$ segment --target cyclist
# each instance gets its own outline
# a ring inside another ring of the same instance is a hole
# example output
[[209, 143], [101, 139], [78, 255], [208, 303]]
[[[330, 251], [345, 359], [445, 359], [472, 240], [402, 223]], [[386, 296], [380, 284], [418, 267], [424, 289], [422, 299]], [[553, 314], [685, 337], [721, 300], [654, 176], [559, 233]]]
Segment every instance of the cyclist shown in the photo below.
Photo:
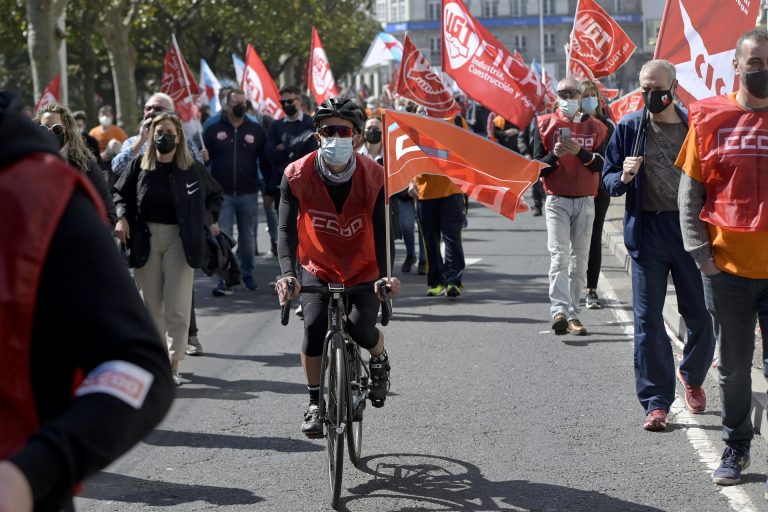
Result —
[[[369, 365], [371, 377], [369, 396], [374, 407], [382, 407], [389, 387], [390, 366], [382, 332], [375, 327], [381, 293], [379, 278], [386, 275], [386, 253], [384, 187], [384, 172], [381, 165], [355, 151], [363, 142], [364, 112], [348, 98], [335, 97], [324, 101], [313, 116], [314, 136], [320, 148], [286, 167], [280, 187], [278, 251], [282, 277], [275, 284], [281, 305], [300, 294], [301, 286], [296, 277], [297, 259], [302, 268], [301, 285], [323, 285], [330, 282], [350, 286], [371, 283], [371, 293], [354, 293], [349, 296], [351, 310], [348, 316], [347, 328], [351, 337], [371, 354]], [[305, 328], [301, 357], [310, 398], [301, 431], [310, 438], [321, 437], [323, 433], [318, 407], [322, 352], [327, 326], [328, 296], [319, 294], [304, 294], [301, 299]], [[399, 293], [400, 283], [396, 278], [385, 278], [390, 299]]]

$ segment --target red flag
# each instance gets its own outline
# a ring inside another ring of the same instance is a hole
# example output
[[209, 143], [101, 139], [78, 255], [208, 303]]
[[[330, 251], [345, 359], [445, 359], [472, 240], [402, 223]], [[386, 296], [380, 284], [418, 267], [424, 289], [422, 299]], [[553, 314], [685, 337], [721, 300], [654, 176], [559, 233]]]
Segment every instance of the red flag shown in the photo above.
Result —
[[386, 111], [384, 117], [386, 178], [387, 196], [405, 188], [413, 177], [420, 174], [436, 174], [446, 176], [471, 198], [511, 219], [519, 212], [527, 211], [528, 207], [523, 200], [524, 193], [538, 178], [540, 169], [547, 166], [537, 161], [531, 160], [471, 132], [460, 128], [449, 122], [403, 112]]
[[56, 103], [60, 103], [61, 94], [60, 90], [61, 86], [61, 74], [56, 74], [46, 87], [34, 108], [36, 112], [50, 104]]
[[241, 89], [245, 92], [246, 98], [250, 99], [256, 108], [262, 113], [276, 119], [280, 119], [284, 114], [279, 102], [280, 100], [279, 90], [254, 48], [249, 44], [247, 48], [245, 66], [241, 83]]
[[326, 54], [324, 50], [317, 30], [313, 26], [312, 41], [310, 49], [310, 58], [309, 62], [310, 70], [309, 83], [310, 89], [318, 105], [330, 97], [338, 96], [340, 92], [333, 76]]
[[613, 118], [617, 122], [625, 115], [642, 109], [644, 106], [641, 89], [638, 88], [610, 104], [609, 108], [612, 112]]
[[738, 87], [732, 62], [738, 38], [747, 30], [754, 29], [761, 2], [757, 1], [747, 2], [743, 1], [727, 2], [720, 0], [676, 0], [667, 2], [660, 29], [656, 47], [655, 58], [668, 60], [676, 66], [679, 85], [675, 93], [686, 104], [712, 96], [733, 92]]
[[452, 95], [445, 87], [439, 76], [433, 71], [428, 61], [413, 43], [407, 34], [403, 46], [403, 53], [396, 88], [396, 93], [425, 107], [429, 116], [439, 118], [450, 118], [460, 113], [460, 108], [454, 100]]
[[199, 88], [178, 46], [175, 35], [172, 35], [172, 41], [166, 53], [162, 81], [161, 92], [169, 95], [174, 100], [174, 107], [184, 122], [188, 122], [197, 117], [197, 101], [200, 94]]
[[599, 78], [607, 76], [613, 73], [629, 60], [636, 47], [627, 35], [610, 15], [593, 0], [579, 0], [573, 28], [570, 39], [570, 59], [590, 69], [593, 76]]
[[518, 60], [498, 40], [470, 15], [462, 0], [443, 0], [442, 33], [442, 69], [455, 80], [459, 87], [471, 97], [517, 126], [522, 128], [529, 124], [541, 101], [543, 90], [541, 83], [523, 61]]

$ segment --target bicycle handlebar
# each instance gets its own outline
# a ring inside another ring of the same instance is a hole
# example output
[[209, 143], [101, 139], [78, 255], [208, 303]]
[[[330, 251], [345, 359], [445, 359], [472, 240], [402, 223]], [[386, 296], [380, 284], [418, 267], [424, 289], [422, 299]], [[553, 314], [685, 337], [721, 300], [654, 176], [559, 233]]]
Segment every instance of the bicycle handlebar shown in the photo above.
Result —
[[[382, 303], [382, 315], [381, 326], [387, 326], [392, 315], [392, 309], [391, 300], [385, 296], [377, 296]], [[308, 285], [301, 288], [302, 293], [318, 293], [328, 295], [335, 292], [331, 290], [329, 286]], [[369, 283], [364, 285], [355, 285], [350, 287], [346, 287], [337, 293], [344, 295], [348, 295], [352, 293], [369, 292], [373, 291]], [[281, 306], [281, 324], [284, 326], [288, 325], [290, 316], [291, 304], [291, 298], [286, 303]], [[290, 294], [292, 294], [294, 287], [293, 281], [288, 284]], [[389, 292], [389, 286], [383, 287]]]

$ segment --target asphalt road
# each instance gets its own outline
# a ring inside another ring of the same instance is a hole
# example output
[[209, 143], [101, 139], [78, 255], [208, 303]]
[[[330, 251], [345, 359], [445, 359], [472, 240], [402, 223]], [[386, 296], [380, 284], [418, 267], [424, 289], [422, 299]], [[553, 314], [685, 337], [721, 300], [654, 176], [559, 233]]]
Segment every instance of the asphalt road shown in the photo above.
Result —
[[[545, 221], [525, 213], [512, 222], [482, 207], [473, 207], [463, 241], [469, 265], [463, 295], [459, 300], [425, 297], [426, 279], [413, 273], [401, 277], [405, 287], [395, 306], [395, 317], [385, 331], [392, 366], [392, 393], [383, 409], [366, 408], [362, 469], [345, 467], [341, 509], [351, 511], [484, 510], [577, 511], [695, 511], [766, 510], [763, 494], [768, 453], [763, 439], [754, 441], [752, 466], [743, 485], [722, 492], [709, 478], [721, 451], [719, 405], [716, 382], [710, 377], [705, 385], [711, 405], [705, 414], [694, 417], [676, 407], [667, 433], [648, 433], [641, 429], [643, 412], [634, 394], [631, 337], [626, 334], [631, 313], [627, 275], [612, 257], [604, 255], [602, 294], [611, 297], [609, 309], [583, 312], [582, 320], [591, 333], [586, 337], [550, 335]], [[225, 510], [307, 511], [328, 509], [325, 443], [304, 439], [299, 429], [307, 398], [298, 355], [303, 326], [295, 315], [288, 327], [281, 327], [276, 300], [266, 285], [278, 271], [275, 260], [259, 257], [257, 279], [263, 288], [257, 292], [240, 291], [228, 298], [212, 298], [212, 280], [201, 277], [196, 283], [200, 337], [207, 355], [182, 361], [183, 384], [168, 418], [147, 439], [119, 461], [88, 481], [77, 503], [80, 511]], [[269, 247], [264, 233], [260, 233], [260, 247]]]

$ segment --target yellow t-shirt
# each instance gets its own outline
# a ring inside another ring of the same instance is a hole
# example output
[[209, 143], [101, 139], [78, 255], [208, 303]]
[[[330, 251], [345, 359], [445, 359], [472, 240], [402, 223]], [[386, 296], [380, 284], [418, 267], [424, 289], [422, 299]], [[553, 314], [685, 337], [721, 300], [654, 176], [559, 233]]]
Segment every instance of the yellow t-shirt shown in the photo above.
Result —
[[[707, 223], [715, 263], [718, 268], [725, 271], [742, 277], [756, 279], [768, 279], [768, 232], [759, 231], [745, 232], [729, 230], [712, 224]], [[703, 182], [701, 163], [699, 157], [696, 131], [693, 121], [690, 121], [688, 133], [675, 164], [693, 179], [699, 182]], [[734, 92], [730, 98], [736, 103]]]
[[424, 200], [441, 198], [456, 194], [461, 194], [462, 192], [450, 179], [444, 176], [426, 174], [422, 174], [415, 177], [414, 181], [418, 188], [419, 199]]

